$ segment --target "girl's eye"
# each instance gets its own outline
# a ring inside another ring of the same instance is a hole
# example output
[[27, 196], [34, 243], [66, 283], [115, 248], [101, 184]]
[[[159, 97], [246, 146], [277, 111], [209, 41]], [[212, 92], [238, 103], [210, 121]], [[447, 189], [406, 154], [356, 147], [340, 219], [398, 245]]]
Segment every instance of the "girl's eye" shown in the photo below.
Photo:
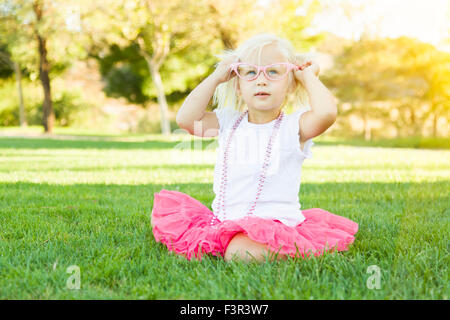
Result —
[[269, 74], [278, 74], [278, 71], [273, 69], [271, 70], [269, 70]]
[[247, 71], [246, 74], [247, 75], [251, 73], [255, 74], [255, 72], [253, 71]]

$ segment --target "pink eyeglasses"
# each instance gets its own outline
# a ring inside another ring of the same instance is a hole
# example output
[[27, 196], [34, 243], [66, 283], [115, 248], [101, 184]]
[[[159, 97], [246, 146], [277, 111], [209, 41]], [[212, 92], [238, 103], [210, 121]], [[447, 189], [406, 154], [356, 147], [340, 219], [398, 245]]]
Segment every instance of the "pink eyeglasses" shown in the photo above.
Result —
[[234, 71], [239, 77], [245, 80], [250, 81], [256, 79], [259, 75], [261, 70], [263, 71], [266, 77], [270, 80], [280, 80], [284, 78], [291, 70], [298, 70], [302, 68], [294, 64], [286, 62], [277, 63], [265, 66], [259, 66], [251, 64], [239, 62], [237, 63], [232, 63], [230, 66], [230, 72]]

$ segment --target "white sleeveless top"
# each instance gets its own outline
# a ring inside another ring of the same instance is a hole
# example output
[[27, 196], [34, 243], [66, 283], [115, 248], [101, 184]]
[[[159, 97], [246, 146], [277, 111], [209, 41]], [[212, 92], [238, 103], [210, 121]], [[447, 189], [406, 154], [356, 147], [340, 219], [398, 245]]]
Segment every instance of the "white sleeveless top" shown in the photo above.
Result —
[[[295, 226], [304, 221], [298, 195], [300, 188], [302, 163], [307, 158], [312, 158], [311, 146], [315, 143], [310, 139], [306, 141], [302, 151], [300, 150], [299, 133], [299, 117], [311, 108], [307, 107], [285, 115], [277, 134], [273, 142], [271, 155], [264, 184], [253, 214], [262, 218], [277, 220], [289, 226]], [[247, 114], [241, 122], [233, 135], [229, 148], [228, 165], [228, 178], [225, 203], [226, 219], [236, 219], [246, 216], [256, 197], [257, 189], [266, 150], [276, 119], [268, 123], [262, 124], [249, 123]], [[228, 108], [216, 108], [214, 111], [218, 119], [220, 128], [218, 139], [219, 144], [214, 172], [214, 179], [213, 190], [216, 195], [211, 206], [212, 210], [219, 220], [224, 221], [223, 213], [218, 211], [220, 186], [222, 175], [224, 149], [226, 141], [234, 124], [242, 112]]]

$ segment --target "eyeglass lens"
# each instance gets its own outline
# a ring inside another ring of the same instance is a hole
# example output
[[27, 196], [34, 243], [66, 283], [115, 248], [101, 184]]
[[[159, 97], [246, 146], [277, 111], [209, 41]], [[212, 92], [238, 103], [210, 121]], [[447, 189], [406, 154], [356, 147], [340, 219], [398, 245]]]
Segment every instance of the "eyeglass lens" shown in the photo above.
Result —
[[[288, 66], [283, 64], [276, 64], [272, 65], [266, 69], [267, 76], [271, 79], [275, 80], [283, 78], [288, 71]], [[247, 64], [242, 64], [237, 67], [238, 74], [245, 79], [254, 79], [257, 73], [257, 68], [251, 65]]]

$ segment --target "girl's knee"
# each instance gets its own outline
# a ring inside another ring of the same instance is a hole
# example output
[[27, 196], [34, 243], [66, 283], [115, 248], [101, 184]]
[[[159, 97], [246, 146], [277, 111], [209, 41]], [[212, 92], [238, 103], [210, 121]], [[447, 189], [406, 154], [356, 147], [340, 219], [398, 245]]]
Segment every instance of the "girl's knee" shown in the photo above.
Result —
[[251, 239], [244, 233], [238, 233], [233, 237], [225, 251], [224, 258], [225, 262], [229, 262], [235, 259], [243, 261], [253, 261], [262, 262], [266, 261], [266, 257], [269, 257], [269, 260], [287, 260], [287, 255], [281, 254], [277, 254], [270, 250], [269, 245], [257, 242]]
[[237, 233], [232, 239], [229, 243], [225, 252], [224, 256], [224, 260], [228, 262], [234, 260], [239, 260], [248, 261], [255, 260], [259, 262], [264, 261], [265, 257], [264, 255], [268, 253], [267, 245], [251, 240], [246, 234], [242, 233]]

